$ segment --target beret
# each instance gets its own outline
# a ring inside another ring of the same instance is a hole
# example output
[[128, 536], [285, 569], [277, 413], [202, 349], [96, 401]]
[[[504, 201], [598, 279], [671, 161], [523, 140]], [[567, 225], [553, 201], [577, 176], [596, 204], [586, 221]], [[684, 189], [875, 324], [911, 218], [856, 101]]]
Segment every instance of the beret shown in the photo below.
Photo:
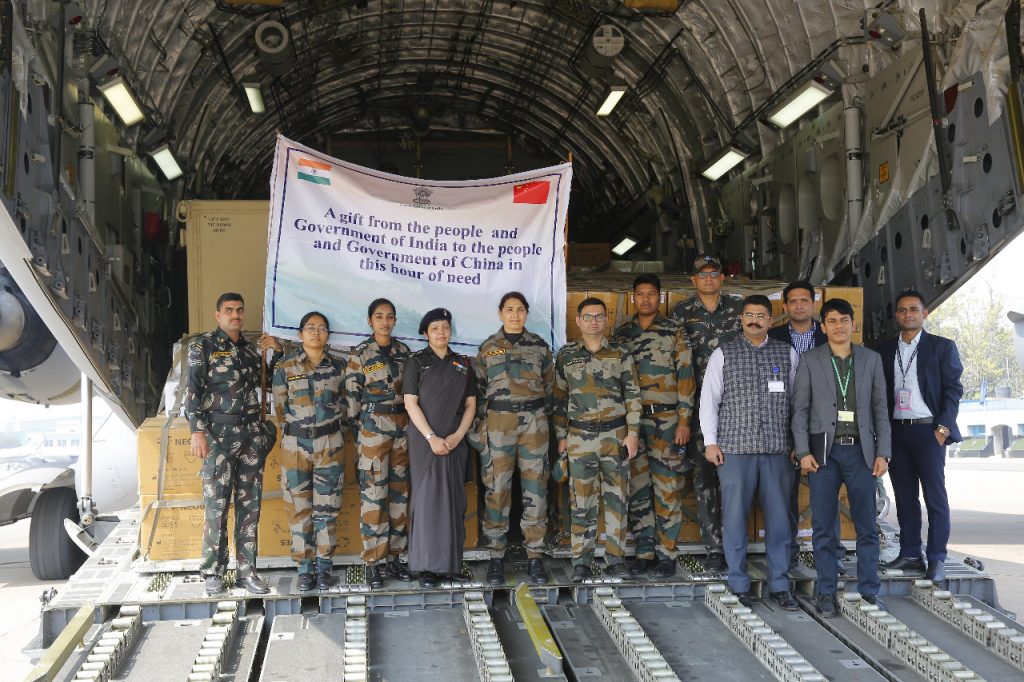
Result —
[[451, 324], [452, 320], [452, 315], [446, 308], [436, 308], [427, 312], [420, 321], [418, 333], [421, 334], [425, 334], [429, 326], [433, 322], [442, 320], [447, 321]]

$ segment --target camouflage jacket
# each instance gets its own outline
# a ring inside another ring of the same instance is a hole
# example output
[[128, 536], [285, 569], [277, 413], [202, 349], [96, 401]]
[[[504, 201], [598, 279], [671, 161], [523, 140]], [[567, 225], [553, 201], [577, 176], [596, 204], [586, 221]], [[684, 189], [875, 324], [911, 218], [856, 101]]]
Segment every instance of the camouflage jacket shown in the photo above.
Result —
[[306, 369], [307, 354], [300, 349], [297, 353], [278, 363], [273, 374], [273, 395], [277, 414], [288, 424], [304, 427], [327, 426], [333, 421], [343, 417], [343, 386], [344, 364], [326, 350], [320, 363], [311, 372]]
[[[226, 333], [219, 329], [196, 336], [189, 344], [187, 352], [187, 370], [184, 408], [192, 432], [207, 431], [208, 414], [212, 412], [239, 415], [259, 410], [260, 400], [259, 391], [261, 360], [256, 344], [242, 336], [236, 344]], [[268, 368], [268, 375], [281, 354], [275, 351]]]
[[692, 356], [695, 375], [699, 391], [709, 359], [714, 350], [739, 335], [741, 331], [740, 318], [743, 299], [738, 296], [721, 293], [719, 303], [714, 312], [709, 312], [696, 295], [675, 305], [670, 316], [684, 327]]
[[540, 337], [526, 330], [516, 344], [506, 338], [503, 330], [499, 330], [481, 344], [474, 366], [479, 388], [478, 415], [485, 414], [487, 400], [499, 400], [516, 402], [542, 398], [546, 399], [546, 412], [550, 413], [554, 378], [554, 368], [552, 355], [549, 345]]
[[581, 340], [572, 342], [560, 349], [556, 359], [553, 419], [557, 438], [561, 440], [567, 437], [569, 420], [606, 421], [625, 416], [629, 434], [638, 434], [641, 409], [639, 384], [634, 360], [626, 347], [602, 337], [601, 348], [595, 353], [591, 353]]
[[688, 425], [694, 405], [695, 382], [691, 362], [691, 352], [688, 345], [685, 331], [680, 324], [658, 314], [646, 329], [642, 329], [636, 316], [616, 329], [612, 338], [629, 349], [636, 364], [643, 404], [675, 405], [680, 425]]
[[358, 419], [363, 403], [385, 403], [402, 402], [402, 383], [404, 366], [411, 353], [407, 345], [392, 337], [390, 353], [383, 353], [378, 343], [371, 336], [354, 348], [350, 353], [344, 381], [346, 396], [346, 412], [349, 422], [354, 424]]

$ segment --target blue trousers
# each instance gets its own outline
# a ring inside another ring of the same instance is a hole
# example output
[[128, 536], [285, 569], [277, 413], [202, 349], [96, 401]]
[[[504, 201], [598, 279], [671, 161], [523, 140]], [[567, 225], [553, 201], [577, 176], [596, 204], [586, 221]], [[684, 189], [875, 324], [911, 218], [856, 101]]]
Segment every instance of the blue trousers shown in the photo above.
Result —
[[919, 491], [923, 493], [928, 515], [927, 551], [926, 555], [928, 562], [945, 561], [950, 530], [950, 514], [945, 482], [945, 448], [936, 441], [932, 426], [928, 424], [904, 425], [892, 424], [892, 458], [889, 472], [894, 494], [900, 531], [900, 552], [904, 557], [922, 557], [921, 535], [922, 521], [919, 497]]
[[765, 541], [769, 572], [769, 592], [787, 591], [791, 588], [787, 575], [791, 537], [788, 503], [794, 478], [791, 463], [787, 454], [726, 454], [724, 462], [718, 469], [722, 500], [723, 547], [728, 569], [728, 583], [732, 592], [748, 592], [752, 581], [747, 573], [746, 559], [748, 542], [747, 521], [755, 492], [757, 490], [765, 521]]
[[863, 595], [878, 595], [880, 584], [878, 574], [879, 539], [875, 521], [875, 479], [865, 461], [860, 445], [836, 445], [831, 448], [824, 466], [808, 476], [811, 498], [813, 541], [817, 578], [816, 590], [820, 594], [835, 594], [837, 588], [836, 533], [838, 514], [838, 498], [840, 486], [845, 483], [849, 499], [851, 514], [857, 534], [856, 554], [857, 560], [858, 592]]

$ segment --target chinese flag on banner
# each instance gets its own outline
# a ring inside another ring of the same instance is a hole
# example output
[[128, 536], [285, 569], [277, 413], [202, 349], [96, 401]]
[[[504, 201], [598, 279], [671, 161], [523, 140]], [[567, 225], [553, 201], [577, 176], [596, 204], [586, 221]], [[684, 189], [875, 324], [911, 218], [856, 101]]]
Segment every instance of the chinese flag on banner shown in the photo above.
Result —
[[532, 181], [519, 184], [514, 186], [513, 195], [513, 203], [538, 204], [546, 204], [550, 187], [550, 181]]

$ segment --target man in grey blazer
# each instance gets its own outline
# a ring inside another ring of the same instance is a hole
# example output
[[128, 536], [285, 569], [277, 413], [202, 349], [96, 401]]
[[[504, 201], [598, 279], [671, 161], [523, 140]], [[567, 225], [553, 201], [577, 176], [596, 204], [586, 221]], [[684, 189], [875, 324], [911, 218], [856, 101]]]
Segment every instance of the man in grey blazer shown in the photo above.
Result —
[[834, 617], [837, 612], [836, 524], [839, 487], [845, 483], [857, 536], [856, 544], [858, 591], [866, 602], [876, 604], [880, 584], [878, 576], [879, 541], [875, 520], [875, 478], [885, 475], [891, 455], [891, 442], [887, 392], [881, 357], [876, 353], [851, 342], [854, 325], [852, 306], [846, 300], [834, 298], [823, 303], [820, 320], [829, 343], [802, 354], [795, 381], [792, 428], [796, 453], [803, 471], [808, 474], [811, 502], [814, 553], [817, 573], [815, 609], [824, 617]]

